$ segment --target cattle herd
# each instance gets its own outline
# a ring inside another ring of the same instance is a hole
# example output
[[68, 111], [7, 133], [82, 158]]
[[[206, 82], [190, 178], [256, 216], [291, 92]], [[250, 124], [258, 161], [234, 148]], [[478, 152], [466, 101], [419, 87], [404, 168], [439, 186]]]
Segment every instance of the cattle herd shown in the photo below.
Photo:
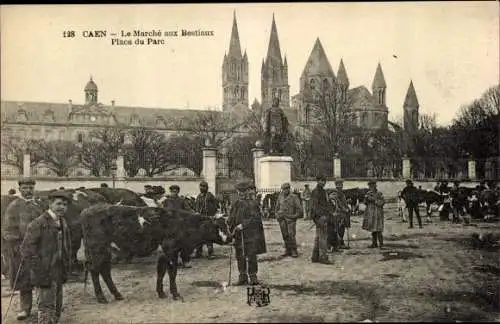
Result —
[[[230, 207], [230, 201], [226, 197], [219, 199], [220, 211], [215, 217], [208, 217], [192, 211], [166, 208], [159, 202], [165, 191], [159, 193], [157, 199], [149, 199], [131, 190], [120, 188], [87, 188], [81, 187], [77, 189], [63, 189], [73, 197], [66, 216], [71, 234], [73, 251], [72, 259], [73, 271], [85, 271], [85, 282], [90, 272], [97, 301], [101, 303], [107, 302], [100, 284], [100, 276], [117, 301], [123, 298], [114, 283], [111, 274], [114, 253], [118, 253], [126, 262], [135, 257], [146, 257], [157, 251], [161, 252], [157, 264], [157, 276], [156, 291], [159, 298], [166, 298], [163, 283], [164, 276], [168, 272], [171, 293], [174, 299], [180, 298], [176, 283], [176, 279], [179, 254], [191, 254], [194, 249], [202, 244], [213, 243], [223, 245], [231, 243], [233, 234], [229, 232], [225, 216]], [[482, 218], [486, 214], [498, 217], [498, 189], [494, 190], [460, 187], [459, 194], [450, 198], [450, 191], [440, 189], [432, 190], [419, 190], [420, 203], [425, 203], [428, 216], [437, 208], [441, 219], [448, 219], [452, 206], [459, 207], [464, 213], [468, 213], [474, 218]], [[355, 188], [343, 190], [354, 214], [359, 210], [367, 189]], [[264, 217], [272, 219], [278, 192], [259, 195]], [[49, 191], [38, 191], [35, 195], [38, 203], [47, 209]], [[1, 209], [2, 223], [7, 205], [15, 199], [15, 195], [1, 196]], [[83, 241], [86, 263], [81, 265], [77, 260], [77, 253]], [[7, 273], [4, 255], [2, 250], [2, 273]], [[191, 205], [195, 198], [184, 197]]]

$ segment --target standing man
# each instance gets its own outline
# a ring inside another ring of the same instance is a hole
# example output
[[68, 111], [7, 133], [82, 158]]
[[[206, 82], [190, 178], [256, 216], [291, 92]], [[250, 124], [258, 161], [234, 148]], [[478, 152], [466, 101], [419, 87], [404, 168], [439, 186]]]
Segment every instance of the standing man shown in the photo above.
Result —
[[372, 235], [372, 244], [369, 248], [374, 248], [378, 247], [383, 248], [383, 240], [384, 218], [383, 205], [384, 207], [385, 201], [383, 195], [380, 191], [377, 190], [376, 182], [372, 180], [368, 182], [369, 190], [366, 195], [364, 199], [365, 204], [366, 208], [362, 225], [362, 229], [369, 231]]
[[255, 285], [259, 283], [257, 279], [258, 268], [257, 255], [262, 254], [267, 252], [263, 226], [262, 221], [262, 217], [255, 201], [249, 197], [250, 184], [244, 180], [236, 185], [238, 196], [237, 200], [233, 203], [228, 220], [229, 230], [235, 233], [234, 240], [234, 244], [235, 252], [239, 274], [239, 279], [236, 285], [244, 285], [248, 283]]
[[317, 186], [313, 190], [311, 194], [311, 216], [316, 226], [316, 233], [313, 252], [311, 260], [313, 263], [334, 264], [328, 258], [327, 250], [328, 236], [328, 225], [332, 217], [332, 206], [328, 200], [326, 191], [324, 189], [326, 182], [326, 178], [323, 176], [317, 176]]
[[281, 187], [282, 190], [277, 199], [275, 207], [275, 214], [280, 226], [281, 231], [285, 246], [285, 253], [281, 256], [290, 256], [294, 258], [298, 257], [296, 237], [296, 221], [303, 216], [302, 206], [301, 205], [298, 196], [290, 192], [290, 183], [284, 183]]
[[[212, 193], [208, 191], [208, 184], [206, 181], [202, 181], [199, 186], [200, 192], [195, 201], [195, 210], [203, 216], [207, 216], [214, 217], [219, 207], [218, 201]], [[213, 243], [208, 243], [207, 246], [208, 254], [208, 258], [213, 258]], [[195, 257], [201, 257], [203, 250], [203, 245], [200, 245], [196, 250]]]
[[43, 213], [43, 208], [34, 197], [35, 181], [29, 178], [18, 181], [20, 194], [18, 199], [16, 199], [9, 204], [5, 212], [5, 221], [2, 227], [2, 235], [7, 247], [7, 252], [9, 263], [9, 278], [12, 291], [19, 290], [20, 306], [20, 311], [17, 316], [17, 320], [23, 320], [30, 316], [33, 298], [29, 264], [23, 261], [20, 251], [23, 245], [24, 240], [28, 224]]
[[413, 213], [414, 211], [418, 221], [420, 230], [422, 228], [422, 224], [421, 217], [419, 213], [419, 190], [415, 187], [410, 179], [406, 179], [406, 187], [402, 190], [401, 195], [405, 202], [406, 208], [408, 209], [409, 223], [409, 229], [413, 228]]
[[336, 225], [338, 237], [337, 244], [336, 248], [346, 248], [344, 240], [345, 229], [350, 227], [350, 208], [344, 193], [343, 192], [343, 180], [336, 180], [335, 183], [336, 188], [332, 192], [331, 196], [335, 199], [336, 203], [336, 208], [337, 218], [336, 216], [337, 226]]
[[62, 191], [54, 191], [49, 196], [49, 209], [29, 224], [26, 234], [25, 244], [22, 250], [22, 255], [30, 265], [33, 286], [39, 289], [38, 314], [38, 324], [49, 324], [58, 323], [62, 312], [63, 294], [63, 285], [67, 280], [70, 268], [71, 245], [69, 228], [64, 217], [72, 198]]
[[311, 195], [311, 191], [308, 184], [305, 184], [304, 187], [304, 191], [302, 192], [303, 208], [303, 213], [306, 220], [309, 220], [310, 218], [310, 205]]

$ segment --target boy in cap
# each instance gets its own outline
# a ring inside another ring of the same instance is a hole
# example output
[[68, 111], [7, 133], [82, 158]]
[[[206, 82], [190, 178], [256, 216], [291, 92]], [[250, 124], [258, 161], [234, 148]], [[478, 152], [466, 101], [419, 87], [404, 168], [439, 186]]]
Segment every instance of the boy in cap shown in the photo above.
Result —
[[[203, 216], [207, 216], [212, 217], [216, 214], [219, 208], [219, 204], [217, 200], [213, 194], [208, 191], [208, 183], [205, 181], [201, 181], [199, 185], [200, 193], [197, 197], [195, 201], [195, 210]], [[213, 251], [214, 253], [213, 243], [208, 243], [207, 248], [208, 258], [213, 258]], [[194, 256], [198, 258], [202, 256], [203, 248], [203, 244], [196, 249]]]
[[62, 310], [63, 295], [62, 285], [66, 282], [70, 268], [70, 259], [71, 251], [70, 234], [68, 226], [64, 217], [72, 200], [65, 191], [56, 191], [49, 194], [49, 209], [43, 213], [29, 224], [26, 232], [25, 243], [22, 249], [22, 254], [32, 271], [32, 284], [39, 289], [38, 310], [38, 324], [58, 323]]
[[289, 183], [284, 183], [281, 187], [282, 190], [277, 199], [275, 206], [275, 212], [276, 218], [279, 223], [285, 246], [285, 253], [281, 256], [290, 256], [294, 258], [298, 257], [296, 237], [296, 225], [297, 219], [303, 217], [301, 204], [297, 195], [291, 193]]
[[8, 205], [5, 214], [5, 220], [2, 229], [2, 236], [6, 245], [9, 262], [9, 278], [12, 291], [19, 290], [20, 306], [20, 311], [17, 315], [17, 320], [23, 320], [30, 316], [33, 298], [29, 264], [21, 257], [20, 252], [25, 238], [27, 226], [44, 211], [34, 196], [35, 181], [29, 178], [26, 178], [18, 181], [20, 195]]
[[313, 190], [311, 194], [311, 216], [316, 226], [316, 234], [314, 243], [313, 254], [311, 260], [314, 263], [333, 264], [328, 258], [328, 225], [331, 220], [333, 207], [328, 198], [324, 187], [326, 183], [326, 178], [323, 176], [317, 176], [317, 186]]
[[236, 285], [244, 285], [248, 283], [255, 285], [259, 283], [257, 277], [258, 270], [257, 255], [267, 252], [261, 214], [254, 200], [249, 197], [250, 183], [243, 181], [238, 183], [235, 187], [238, 193], [238, 197], [232, 206], [228, 220], [229, 230], [235, 233], [234, 240], [234, 245], [239, 275], [239, 279]]
[[350, 227], [350, 209], [347, 200], [343, 191], [343, 180], [335, 180], [335, 188], [329, 196], [336, 201], [336, 209], [334, 221], [335, 223], [333, 227], [334, 233], [329, 233], [334, 235], [332, 240], [334, 244], [333, 249], [337, 250], [340, 248], [346, 248], [344, 240], [345, 229]]

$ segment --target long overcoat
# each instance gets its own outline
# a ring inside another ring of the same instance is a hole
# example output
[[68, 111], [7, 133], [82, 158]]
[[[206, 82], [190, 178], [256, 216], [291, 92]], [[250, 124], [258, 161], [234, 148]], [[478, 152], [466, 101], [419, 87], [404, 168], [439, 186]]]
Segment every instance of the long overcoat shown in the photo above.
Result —
[[9, 277], [11, 289], [25, 291], [32, 289], [29, 265], [23, 261], [20, 252], [27, 228], [32, 221], [43, 213], [43, 207], [38, 199], [28, 200], [20, 197], [11, 202], [6, 209], [2, 226], [2, 235], [3, 241], [7, 246], [7, 257], [9, 264]]
[[365, 205], [366, 203], [366, 208], [362, 225], [362, 229], [366, 230], [370, 232], [382, 232], [384, 228], [384, 213], [383, 208], [385, 201], [382, 193], [378, 191], [369, 191], [366, 195], [364, 199]]
[[230, 231], [233, 232], [237, 225], [242, 224], [244, 230], [235, 232], [235, 245], [236, 249], [243, 249], [243, 253], [245, 256], [263, 254], [267, 252], [267, 250], [261, 212], [257, 202], [252, 199], [244, 199], [240, 198], [234, 202], [231, 208], [228, 223]]

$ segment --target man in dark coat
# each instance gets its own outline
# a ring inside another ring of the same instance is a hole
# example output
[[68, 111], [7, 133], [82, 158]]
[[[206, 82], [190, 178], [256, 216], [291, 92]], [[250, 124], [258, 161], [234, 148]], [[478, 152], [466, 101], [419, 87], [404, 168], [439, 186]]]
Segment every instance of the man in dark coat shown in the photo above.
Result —
[[[206, 181], [202, 181], [199, 186], [200, 192], [195, 201], [195, 210], [203, 216], [207, 216], [211, 217], [215, 216], [219, 207], [218, 201], [212, 193], [208, 191], [208, 184]], [[212, 242], [207, 245], [208, 258], [213, 258], [213, 253], [214, 251]], [[197, 248], [195, 253], [195, 257], [201, 257], [203, 250], [203, 244]]]
[[317, 176], [317, 186], [313, 190], [311, 194], [311, 216], [316, 226], [316, 234], [314, 243], [313, 254], [311, 260], [314, 263], [333, 264], [328, 258], [327, 250], [328, 236], [328, 225], [332, 218], [332, 213], [333, 207], [329, 201], [324, 187], [326, 183], [326, 178], [323, 176]]
[[43, 213], [43, 208], [39, 199], [34, 197], [35, 180], [29, 179], [23, 179], [18, 182], [20, 194], [18, 198], [12, 201], [8, 206], [5, 212], [5, 220], [2, 229], [3, 242], [7, 245], [7, 257], [9, 261], [9, 277], [12, 290], [19, 290], [20, 306], [20, 311], [17, 316], [17, 320], [24, 320], [30, 315], [32, 307], [32, 302], [33, 298], [29, 264], [25, 263], [20, 253], [24, 240], [28, 224]]
[[49, 324], [58, 323], [62, 310], [63, 295], [62, 286], [67, 280], [70, 271], [71, 241], [69, 229], [64, 216], [72, 199], [64, 191], [55, 191], [49, 195], [49, 209], [30, 223], [26, 231], [25, 242], [21, 252], [31, 270], [32, 284], [39, 289], [38, 308], [38, 324]]
[[350, 228], [350, 209], [348, 204], [347, 199], [343, 191], [343, 180], [336, 180], [335, 183], [336, 188], [331, 192], [329, 201], [335, 201], [335, 214], [333, 220], [335, 223], [332, 227], [333, 231], [329, 234], [334, 236], [331, 240], [334, 244], [333, 248], [337, 250], [341, 248], [346, 248], [344, 241], [345, 228]]
[[282, 190], [279, 195], [275, 207], [275, 212], [276, 218], [280, 226], [281, 231], [285, 246], [285, 252], [282, 256], [286, 257], [290, 256], [294, 258], [298, 257], [296, 237], [296, 223], [298, 219], [303, 217], [303, 210], [298, 196], [290, 192], [290, 183], [284, 183], [281, 187]]
[[414, 186], [412, 181], [409, 178], [406, 182], [406, 187], [402, 190], [401, 195], [405, 202], [406, 206], [408, 210], [409, 220], [409, 228], [413, 228], [413, 213], [415, 212], [418, 222], [420, 230], [422, 228], [422, 224], [421, 217], [419, 211], [419, 190]]
[[239, 279], [236, 285], [244, 285], [248, 283], [255, 285], [259, 283], [257, 277], [258, 270], [257, 255], [262, 254], [267, 252], [262, 218], [257, 202], [249, 196], [249, 191], [250, 183], [243, 181], [236, 185], [236, 189], [238, 193], [238, 198], [232, 206], [228, 220], [229, 230], [235, 233], [234, 241], [234, 245], [239, 275]]

